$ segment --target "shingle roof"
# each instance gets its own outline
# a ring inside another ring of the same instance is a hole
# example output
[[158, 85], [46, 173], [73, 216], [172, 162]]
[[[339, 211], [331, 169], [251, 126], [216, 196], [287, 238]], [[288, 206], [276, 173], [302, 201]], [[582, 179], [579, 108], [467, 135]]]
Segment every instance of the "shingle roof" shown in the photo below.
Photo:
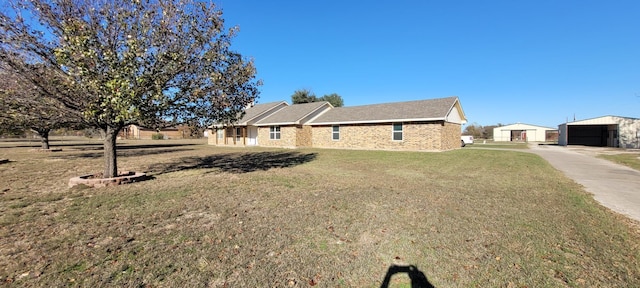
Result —
[[284, 103], [288, 105], [285, 101], [279, 101], [277, 102], [271, 102], [267, 103], [257, 104], [245, 110], [245, 115], [238, 121], [238, 125], [248, 125], [250, 121], [270, 111], [275, 108]]
[[389, 122], [412, 121], [422, 121], [445, 120], [448, 114], [459, 99], [456, 97], [443, 98], [413, 101], [388, 103], [358, 106], [344, 107], [340, 107], [332, 109], [324, 113], [309, 123], [309, 125], [344, 124], [349, 123], [374, 123]]
[[282, 125], [303, 124], [299, 122], [306, 117], [324, 107], [328, 109], [331, 105], [327, 102], [323, 101], [321, 102], [317, 102], [300, 104], [296, 104], [282, 108], [275, 113], [255, 123], [255, 125], [259, 126], [270, 125]]

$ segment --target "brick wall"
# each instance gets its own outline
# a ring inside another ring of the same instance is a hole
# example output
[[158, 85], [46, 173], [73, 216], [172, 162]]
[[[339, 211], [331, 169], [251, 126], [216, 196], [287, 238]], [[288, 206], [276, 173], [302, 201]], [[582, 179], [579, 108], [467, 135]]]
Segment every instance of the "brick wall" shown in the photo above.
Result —
[[312, 127], [307, 125], [299, 125], [297, 126], [296, 127], [296, 147], [311, 147], [312, 145]]
[[292, 148], [296, 147], [297, 137], [297, 131], [299, 129], [295, 126], [280, 126], [280, 130], [281, 136], [279, 140], [270, 140], [270, 126], [262, 126], [258, 128], [258, 142], [259, 146], [268, 147], [275, 147]]
[[[332, 140], [332, 126], [310, 126], [306, 125], [290, 126], [280, 126], [281, 138], [277, 140], [270, 140], [270, 126], [258, 127], [258, 140], [259, 146], [268, 147], [281, 147], [285, 148], [304, 147], [332, 148], [381, 150], [438, 151], [460, 149], [461, 125], [442, 121], [438, 122], [423, 122], [403, 123], [403, 141], [392, 141], [392, 123], [376, 124], [366, 124], [340, 125], [340, 140]], [[242, 139], [234, 143], [232, 136], [227, 138], [218, 139], [215, 130], [210, 132], [208, 141], [209, 145], [230, 146], [244, 146]], [[232, 129], [227, 129], [226, 135], [234, 135]]]
[[207, 129], [208, 136], [207, 143], [209, 145], [217, 145], [216, 141], [217, 139], [217, 129]]
[[461, 125], [453, 123], [445, 122], [442, 130], [441, 139], [442, 139], [441, 150], [446, 150], [459, 149], [461, 146]]
[[332, 126], [312, 126], [312, 146], [322, 148], [376, 149], [387, 150], [413, 150], [436, 151], [455, 149], [460, 147], [460, 125], [449, 123], [445, 123], [441, 122], [423, 122], [403, 123], [403, 141], [392, 141], [392, 123], [374, 124], [340, 125], [340, 140], [332, 140]]

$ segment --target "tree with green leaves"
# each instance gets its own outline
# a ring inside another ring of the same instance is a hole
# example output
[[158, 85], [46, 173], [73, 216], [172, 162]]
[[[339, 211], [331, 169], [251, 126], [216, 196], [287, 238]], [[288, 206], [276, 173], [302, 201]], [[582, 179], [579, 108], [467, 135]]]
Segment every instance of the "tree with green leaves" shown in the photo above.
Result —
[[335, 93], [329, 94], [318, 98], [313, 92], [307, 89], [301, 89], [295, 91], [291, 98], [293, 104], [310, 103], [315, 102], [326, 101], [330, 103], [335, 107], [341, 107], [345, 105], [341, 96]]
[[[79, 0], [18, 0], [12, 11], [0, 11], [0, 62], [9, 66], [21, 76], [67, 109], [79, 114], [89, 126], [100, 130], [104, 138], [104, 177], [117, 177], [116, 140], [118, 132], [127, 125], [134, 124], [152, 128], [196, 122], [206, 125], [215, 122], [230, 122], [240, 115], [246, 106], [257, 98], [261, 81], [256, 80], [254, 63], [231, 49], [231, 42], [239, 28], [225, 29], [221, 11], [215, 8], [213, 3], [194, 0], [123, 0], [101, 1]], [[34, 64], [41, 65], [56, 75], [60, 85], [41, 85], [52, 79], [32, 68]]]
[[344, 102], [341, 96], [336, 93], [331, 93], [333, 94], [324, 95], [324, 96], [319, 98], [319, 101], [326, 101], [330, 103], [335, 107], [340, 107], [344, 106]]
[[291, 97], [292, 101], [293, 104], [297, 104], [308, 103], [317, 102], [318, 100], [315, 94], [311, 91], [307, 89], [299, 89], [301, 90], [296, 90]]

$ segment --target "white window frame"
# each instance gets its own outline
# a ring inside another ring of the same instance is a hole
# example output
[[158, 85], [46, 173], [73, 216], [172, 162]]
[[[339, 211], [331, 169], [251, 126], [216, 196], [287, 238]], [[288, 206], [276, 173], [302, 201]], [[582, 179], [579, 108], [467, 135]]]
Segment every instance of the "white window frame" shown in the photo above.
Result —
[[280, 140], [281, 138], [281, 127], [279, 126], [270, 126], [270, 130], [269, 137], [270, 140]]
[[[404, 137], [403, 133], [404, 129], [403, 127], [403, 123], [392, 123], [392, 141], [397, 141], [399, 142], [404, 140]], [[399, 133], [400, 139], [396, 139], [396, 133]], [[396, 130], [396, 126], [399, 125], [400, 129], [401, 130]]]
[[[332, 140], [335, 141], [339, 141], [341, 139], [340, 136], [340, 126], [338, 125], [333, 125], [332, 128]], [[337, 132], [336, 130], [337, 127]], [[336, 137], [337, 134], [337, 139]]]

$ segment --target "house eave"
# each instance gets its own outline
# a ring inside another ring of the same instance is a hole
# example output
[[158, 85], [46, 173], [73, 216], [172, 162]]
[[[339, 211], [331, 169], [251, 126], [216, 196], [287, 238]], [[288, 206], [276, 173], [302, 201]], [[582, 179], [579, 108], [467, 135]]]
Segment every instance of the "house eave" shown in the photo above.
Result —
[[294, 122], [288, 122], [270, 123], [266, 123], [254, 124], [253, 126], [261, 127], [270, 126], [287, 126], [296, 125], [300, 125], [300, 122], [298, 121]]
[[352, 124], [373, 124], [386, 123], [409, 122], [422, 122], [429, 121], [427, 122], [436, 121], [446, 121], [445, 117], [439, 117], [435, 118], [417, 118], [395, 119], [382, 119], [376, 120], [354, 121], [341, 121], [319, 122], [309, 123], [308, 125], [312, 126], [329, 125]]

